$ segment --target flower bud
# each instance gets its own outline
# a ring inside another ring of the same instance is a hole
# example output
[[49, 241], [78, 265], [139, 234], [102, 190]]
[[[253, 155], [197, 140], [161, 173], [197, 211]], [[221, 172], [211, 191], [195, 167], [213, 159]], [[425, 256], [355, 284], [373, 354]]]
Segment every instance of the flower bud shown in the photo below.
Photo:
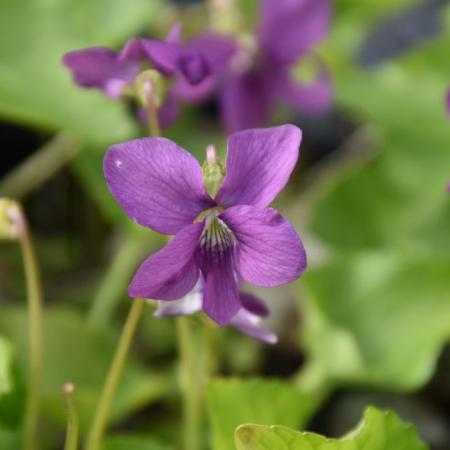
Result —
[[15, 201], [10, 199], [4, 198], [0, 198], [0, 239], [13, 240], [18, 239], [20, 232], [20, 223], [21, 209], [19, 204]]
[[157, 109], [161, 106], [163, 102], [165, 94], [165, 89], [164, 80], [160, 73], [155, 70], [150, 69], [142, 72], [136, 77], [134, 87], [135, 91], [135, 95], [138, 100], [143, 106], [147, 106], [151, 102]]
[[206, 190], [213, 199], [220, 188], [226, 173], [226, 171], [219, 158], [216, 149], [214, 145], [211, 144], [206, 147], [206, 159], [202, 167], [204, 185]]

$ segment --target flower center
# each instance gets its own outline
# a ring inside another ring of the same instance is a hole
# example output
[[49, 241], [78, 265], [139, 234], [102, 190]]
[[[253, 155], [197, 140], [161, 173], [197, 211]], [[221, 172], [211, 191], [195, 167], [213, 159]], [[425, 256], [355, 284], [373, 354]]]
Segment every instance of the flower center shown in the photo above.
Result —
[[218, 263], [222, 262], [227, 258], [231, 256], [235, 246], [236, 242], [235, 236], [231, 230], [217, 215], [221, 212], [216, 208], [212, 208], [206, 216], [206, 223], [200, 241], [200, 249], [201, 255], [208, 263]]

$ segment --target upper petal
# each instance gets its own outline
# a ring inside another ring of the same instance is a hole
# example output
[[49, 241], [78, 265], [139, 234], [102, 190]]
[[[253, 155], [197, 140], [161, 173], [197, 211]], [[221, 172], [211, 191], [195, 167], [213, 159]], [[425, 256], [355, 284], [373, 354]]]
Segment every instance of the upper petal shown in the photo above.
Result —
[[197, 282], [199, 277], [199, 268], [193, 256], [197, 248], [202, 231], [204, 227], [204, 223], [197, 223], [185, 227], [162, 249], [144, 261], [144, 263], [140, 266], [129, 287], [128, 292], [131, 297], [140, 297], [161, 300], [177, 300], [184, 296], [191, 291]]
[[63, 58], [63, 63], [72, 73], [73, 79], [75, 83], [83, 87], [100, 89], [107, 95], [111, 97], [116, 97], [120, 96], [123, 87], [134, 79], [139, 69], [139, 62], [133, 58], [129, 59], [119, 59], [118, 54], [106, 48], [98, 47], [73, 51], [65, 54]]
[[330, 18], [330, 0], [262, 0], [261, 20], [259, 34], [261, 44], [270, 57], [276, 62], [283, 64], [290, 64], [304, 54], [311, 46], [324, 39], [328, 31]]
[[164, 234], [175, 234], [184, 226], [193, 222], [202, 211], [214, 205], [203, 186], [201, 169], [197, 161], [193, 156], [170, 140], [163, 138], [143, 138], [130, 141], [110, 147], [104, 159], [104, 171], [108, 187], [128, 216], [140, 224]]
[[264, 207], [269, 205], [286, 184], [297, 161], [302, 134], [300, 129], [292, 125], [284, 125], [272, 128], [247, 130], [230, 135], [228, 142], [227, 171], [223, 184], [216, 197], [217, 203], [227, 207], [242, 204]]
[[236, 252], [236, 258], [237, 270], [242, 278], [257, 286], [268, 287], [275, 286], [291, 282], [298, 278], [306, 268], [307, 262], [305, 250], [300, 239], [292, 225], [275, 210], [271, 208], [256, 208], [252, 206], [238, 206], [227, 209], [219, 217], [230, 227], [238, 242]]

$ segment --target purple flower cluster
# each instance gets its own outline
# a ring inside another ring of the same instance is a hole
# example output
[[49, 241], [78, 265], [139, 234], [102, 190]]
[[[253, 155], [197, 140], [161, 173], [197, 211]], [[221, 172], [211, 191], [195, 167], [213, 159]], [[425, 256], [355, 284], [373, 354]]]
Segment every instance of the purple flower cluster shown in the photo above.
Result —
[[205, 190], [201, 167], [193, 156], [173, 142], [163, 138], [143, 138], [112, 146], [105, 155], [104, 170], [108, 187], [128, 216], [137, 223], [164, 234], [174, 234], [173, 239], [161, 250], [147, 259], [139, 268], [129, 287], [129, 296], [168, 301], [179, 300], [191, 292], [200, 282], [201, 290], [201, 309], [219, 325], [250, 323], [248, 314], [258, 317], [264, 315], [260, 302], [247, 301], [239, 291], [240, 282], [245, 281], [257, 286], [269, 287], [288, 283], [298, 278], [306, 268], [306, 255], [302, 244], [294, 229], [270, 204], [285, 185], [298, 159], [301, 131], [292, 124], [278, 127], [237, 132], [229, 137], [226, 174], [214, 199]]
[[[224, 40], [216, 37], [212, 51], [208, 52], [200, 51], [195, 42], [181, 43], [179, 26], [174, 26], [164, 41], [139, 38], [132, 39], [126, 43], [122, 50], [117, 52], [101, 47], [91, 48], [73, 51], [64, 55], [63, 60], [64, 65], [72, 72], [74, 82], [82, 87], [98, 89], [110, 98], [120, 98], [132, 90], [134, 82], [141, 72], [150, 68], [155, 70], [171, 82], [164, 102], [158, 110], [159, 120], [162, 127], [167, 127], [178, 118], [180, 101], [196, 102], [201, 101], [209, 97], [216, 86], [218, 74], [223, 69], [223, 65], [233, 50]], [[202, 38], [208, 46], [207, 34]], [[145, 116], [146, 112], [141, 110], [139, 116]]]
[[297, 82], [292, 74], [294, 65], [300, 60], [312, 54], [313, 47], [327, 36], [330, 17], [330, 0], [262, 0], [258, 27], [253, 34], [238, 36], [221, 35], [217, 33], [204, 33], [185, 43], [181, 42], [179, 27], [174, 27], [164, 42], [147, 39], [131, 39], [119, 53], [103, 48], [94, 48], [75, 51], [65, 55], [63, 62], [72, 72], [74, 80], [80, 86], [100, 89], [105, 95], [116, 98], [122, 95], [142, 70], [152, 68], [171, 81], [166, 99], [159, 111], [159, 119], [163, 127], [170, 125], [177, 118], [180, 101], [199, 102], [217, 95], [225, 128], [230, 132], [262, 126], [271, 118], [274, 107], [280, 100], [295, 110], [311, 112], [322, 110], [329, 105], [331, 97], [331, 85], [328, 73], [320, 62], [318, 78], [308, 83]]

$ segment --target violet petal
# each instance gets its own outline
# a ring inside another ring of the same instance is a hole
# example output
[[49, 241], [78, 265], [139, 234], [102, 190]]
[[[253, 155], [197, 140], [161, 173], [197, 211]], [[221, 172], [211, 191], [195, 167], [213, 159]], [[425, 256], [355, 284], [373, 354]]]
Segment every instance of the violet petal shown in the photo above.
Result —
[[297, 161], [302, 134], [300, 129], [292, 125], [284, 125], [276, 127], [263, 129], [246, 130], [230, 135], [228, 142], [227, 173], [222, 186], [216, 197], [218, 203], [226, 207], [241, 204], [264, 207], [269, 205], [286, 184]]
[[273, 344], [277, 343], [278, 339], [276, 335], [269, 330], [264, 327], [261, 323], [261, 319], [257, 316], [248, 312], [244, 309], [241, 309], [235, 317], [231, 320], [230, 325], [232, 326], [241, 332], [260, 340], [269, 344]]
[[279, 64], [286, 65], [291, 64], [304, 54], [315, 44], [325, 38], [329, 28], [331, 9], [330, 0], [263, 0], [262, 4], [259, 37], [260, 43], [270, 58]]
[[235, 279], [233, 255], [231, 249], [227, 249], [222, 252], [218, 252], [205, 258], [204, 256], [199, 256], [200, 263], [202, 274], [205, 280], [203, 303], [203, 310], [209, 317], [222, 326], [228, 324], [237, 313], [241, 307], [240, 299], [237, 284]]
[[131, 297], [140, 297], [159, 300], [177, 300], [191, 291], [197, 282], [199, 277], [199, 268], [195, 261], [193, 256], [196, 250], [202, 232], [204, 227], [204, 223], [198, 223], [186, 226], [162, 249], [144, 261], [144, 263], [140, 266], [129, 287], [128, 292]]
[[324, 111], [329, 107], [332, 99], [332, 87], [331, 80], [328, 73], [323, 67], [318, 78], [310, 83], [302, 83], [293, 79], [286, 73], [279, 75], [278, 92], [281, 98], [291, 107], [299, 111], [315, 113]]
[[154, 316], [160, 318], [164, 317], [185, 316], [194, 314], [202, 309], [202, 302], [203, 296], [200, 288], [200, 284], [197, 282], [196, 286], [192, 290], [179, 300], [169, 301], [159, 301]]
[[104, 94], [110, 97], [116, 98], [120, 96], [122, 91], [123, 87], [133, 80], [139, 70], [139, 61], [131, 59], [119, 60], [116, 53], [106, 48], [97, 47], [73, 51], [65, 54], [63, 58], [64, 65], [71, 71], [74, 82], [80, 86], [87, 88], [96, 88], [102, 90]]
[[253, 314], [260, 317], [267, 317], [270, 313], [269, 309], [264, 301], [252, 294], [240, 291], [240, 295], [241, 303], [243, 308]]
[[306, 254], [302, 243], [293, 226], [275, 210], [271, 208], [258, 208], [251, 206], [236, 206], [226, 210], [218, 216], [230, 227], [238, 242], [236, 253], [237, 270], [243, 279], [257, 286], [266, 287], [276, 286], [294, 281], [305, 271], [307, 263]]
[[210, 199], [203, 186], [201, 167], [193, 156], [170, 140], [163, 138], [143, 138], [130, 141], [110, 147], [104, 159], [104, 171], [108, 187], [128, 216], [133, 220], [142, 225], [164, 234], [175, 234], [184, 226], [193, 222], [202, 211], [214, 205], [214, 201]]
[[274, 102], [276, 92], [272, 80], [267, 78], [264, 74], [254, 72], [250, 72], [239, 75], [230, 76], [222, 88], [220, 98], [220, 104], [222, 119], [225, 125], [226, 130], [230, 133], [250, 128], [254, 128], [262, 126], [269, 120], [272, 106]]

